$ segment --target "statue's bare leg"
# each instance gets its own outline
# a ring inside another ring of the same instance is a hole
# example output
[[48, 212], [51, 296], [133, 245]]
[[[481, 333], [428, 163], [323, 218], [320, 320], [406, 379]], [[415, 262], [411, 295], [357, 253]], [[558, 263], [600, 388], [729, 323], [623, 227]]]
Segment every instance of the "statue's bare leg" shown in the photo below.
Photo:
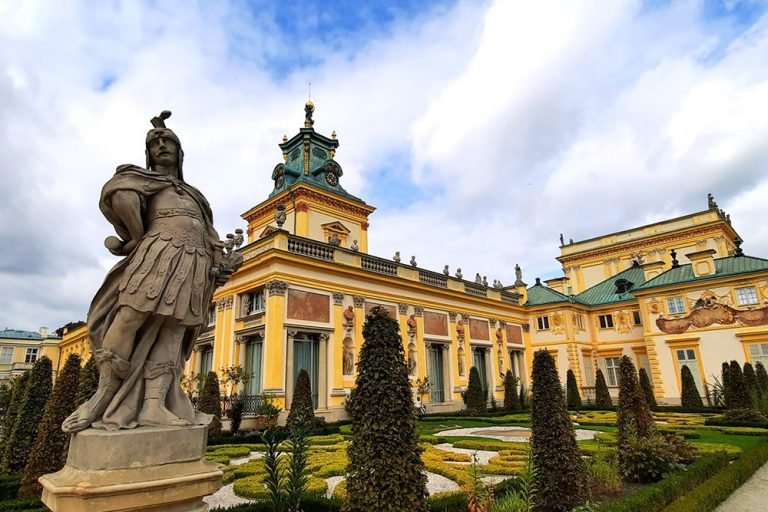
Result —
[[180, 418], [166, 408], [166, 398], [170, 387], [174, 381], [175, 375], [183, 369], [178, 366], [179, 356], [186, 328], [173, 319], [169, 318], [161, 329], [157, 340], [150, 353], [144, 369], [145, 387], [145, 395], [143, 405], [138, 417], [138, 425], [153, 426], [189, 426], [189, 422]]
[[140, 312], [128, 307], [121, 307], [118, 311], [104, 338], [102, 348], [95, 351], [93, 356], [96, 360], [99, 368], [99, 382], [97, 390], [90, 400], [83, 404], [64, 421], [62, 428], [65, 432], [77, 432], [87, 428], [102, 415], [126, 376], [129, 368], [129, 359], [135, 343], [136, 334], [149, 313]]

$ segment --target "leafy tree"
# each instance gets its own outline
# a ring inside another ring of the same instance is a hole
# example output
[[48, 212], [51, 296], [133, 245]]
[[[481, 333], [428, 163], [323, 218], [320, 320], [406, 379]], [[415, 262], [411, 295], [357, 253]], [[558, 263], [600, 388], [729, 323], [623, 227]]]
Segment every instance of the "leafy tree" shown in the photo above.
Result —
[[567, 403], [568, 409], [580, 410], [582, 406], [582, 403], [577, 383], [574, 372], [570, 369], [567, 372], [566, 386]]
[[535, 352], [532, 375], [533, 384], [532, 405], [532, 430], [531, 445], [533, 458], [537, 473], [539, 506], [537, 510], [550, 511], [567, 511], [585, 502], [588, 497], [588, 478], [586, 466], [578, 451], [573, 425], [568, 414], [563, 395], [563, 391], [553, 357], [544, 349]]
[[209, 437], [221, 434], [222, 429], [221, 424], [221, 418], [222, 414], [221, 401], [218, 377], [215, 371], [209, 371], [206, 378], [204, 386], [199, 398], [198, 410], [204, 413], [213, 415], [214, 419], [210, 425], [208, 433]]
[[694, 408], [699, 407], [703, 407], [703, 403], [692, 374], [690, 370], [686, 365], [681, 368], [681, 405], [684, 407], [689, 407]]
[[474, 366], [470, 368], [468, 384], [467, 390], [464, 393], [464, 400], [467, 410], [473, 412], [484, 412], [486, 409], [486, 401], [482, 385], [480, 379], [478, 369]]
[[597, 369], [595, 377], [596, 377], [595, 394], [595, 403], [597, 407], [604, 408], [612, 408], [613, 404], [603, 373], [601, 369]]
[[652, 386], [648, 375], [644, 368], [640, 368], [638, 374], [639, 372], [639, 383], [642, 390], [646, 399], [646, 402], [651, 409], [651, 410], [655, 410], [657, 406]]
[[42, 488], [37, 479], [42, 475], [59, 471], [65, 465], [65, 450], [69, 436], [61, 430], [61, 426], [66, 417], [74, 411], [77, 405], [81, 360], [79, 355], [71, 354], [67, 359], [63, 369], [57, 378], [52, 397], [46, 404], [42, 422], [37, 430], [37, 434], [33, 450], [24, 471], [19, 492], [19, 497], [26, 497], [39, 496], [42, 492]]
[[89, 400], [95, 393], [98, 387], [99, 377], [99, 371], [94, 357], [90, 357], [80, 370], [79, 383], [79, 389], [77, 399], [77, 404], [79, 405]]
[[768, 374], [762, 362], [756, 362], [755, 367], [756, 375], [758, 386], [762, 393], [768, 393]]
[[750, 409], [754, 407], [740, 366], [738, 362], [732, 359], [728, 373], [728, 377], [731, 387], [731, 402], [728, 409]]
[[514, 376], [510, 370], [507, 370], [503, 381], [504, 389], [504, 408], [513, 411], [520, 409], [519, 397], [517, 391], [517, 386], [519, 382], [518, 378]]
[[640, 439], [647, 439], [653, 434], [653, 418], [642, 390], [639, 385], [637, 373], [631, 359], [627, 356], [623, 356], [620, 361], [619, 368], [619, 398], [617, 410], [617, 420], [619, 444], [619, 455], [621, 460], [621, 448], [627, 444], [629, 436], [632, 432]]
[[297, 377], [294, 390], [289, 414], [287, 420], [287, 426], [290, 428], [301, 428], [308, 429], [317, 425], [320, 420], [315, 417], [310, 378], [308, 373], [305, 369], [301, 369]]
[[0, 472], [7, 472], [3, 463], [6, 459], [9, 446], [8, 442], [18, 415], [18, 411], [26, 391], [29, 381], [30, 371], [26, 371], [22, 374], [14, 378], [12, 385], [11, 398], [5, 415], [3, 419], [0, 441]]
[[8, 440], [7, 447], [2, 463], [3, 471], [10, 473], [21, 473], [27, 464], [45, 408], [46, 403], [51, 393], [52, 383], [52, 361], [43, 355], [35, 364], [30, 373], [29, 381], [22, 400], [20, 404], [14, 426]]
[[352, 439], [348, 448], [347, 495], [344, 510], [348, 512], [427, 512], [426, 474], [418, 443], [411, 388], [398, 322], [390, 317], [385, 309], [376, 306], [367, 317], [363, 329], [364, 342], [361, 348], [356, 381], [355, 399], [351, 402]]
[[723, 392], [723, 398], [724, 404], [727, 409], [731, 409], [733, 400], [733, 389], [730, 377], [730, 366], [728, 362], [723, 362], [721, 371]]

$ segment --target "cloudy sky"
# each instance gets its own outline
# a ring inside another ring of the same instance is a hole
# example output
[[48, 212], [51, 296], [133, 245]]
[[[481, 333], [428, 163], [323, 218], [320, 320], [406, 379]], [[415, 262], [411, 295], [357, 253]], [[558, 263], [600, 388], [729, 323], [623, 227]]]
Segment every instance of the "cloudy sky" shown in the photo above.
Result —
[[282, 159], [277, 144], [301, 126], [309, 81], [316, 106], [316, 129], [326, 134], [336, 129], [341, 144], [336, 158], [344, 169], [344, 188], [378, 207], [371, 219], [370, 252], [385, 257], [415, 254], [421, 267], [439, 270], [444, 264], [512, 283], [515, 263], [521, 263], [526, 280], [559, 276], [558, 233], [577, 240], [705, 209], [708, 191], [730, 213], [748, 254], [768, 257], [768, 7], [764, 1], [734, 0], [436, 1], [412, 0], [264, 2], [116, 1], [103, 2], [0, 0], [0, 327], [35, 330], [85, 318], [88, 303], [115, 258], [102, 247], [104, 238], [113, 233], [96, 206], [100, 189], [119, 163], [143, 163], [143, 141], [151, 117], [166, 108], [175, 112], [168, 124], [183, 138], [186, 179], [207, 193], [220, 233], [244, 226], [240, 214], [264, 199], [271, 190], [270, 170]]

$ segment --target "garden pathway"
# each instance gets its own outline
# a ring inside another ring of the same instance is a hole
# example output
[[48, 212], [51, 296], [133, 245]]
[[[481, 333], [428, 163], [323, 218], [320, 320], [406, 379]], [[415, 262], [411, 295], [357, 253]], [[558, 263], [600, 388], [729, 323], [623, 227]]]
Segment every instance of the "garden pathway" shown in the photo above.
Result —
[[766, 499], [768, 499], [768, 463], [764, 465], [726, 500], [715, 509], [715, 512], [751, 512], [761, 510], [765, 508]]

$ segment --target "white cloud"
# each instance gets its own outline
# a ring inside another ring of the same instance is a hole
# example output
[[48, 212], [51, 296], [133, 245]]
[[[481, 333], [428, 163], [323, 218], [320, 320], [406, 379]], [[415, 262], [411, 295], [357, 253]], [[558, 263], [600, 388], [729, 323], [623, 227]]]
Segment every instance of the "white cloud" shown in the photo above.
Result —
[[[768, 44], [768, 22], [764, 17], [749, 31], [727, 41], [733, 30], [704, 24], [696, 1], [676, 2], [651, 10], [633, 1], [548, 1], [464, 2], [400, 21], [371, 39], [359, 34], [316, 47], [322, 51], [310, 66], [276, 69], [273, 65], [314, 47], [315, 41], [295, 41], [280, 32], [268, 11], [253, 15], [241, 3], [191, 4], [186, 2], [82, 4], [56, 5], [30, 1], [0, 4], [0, 165], [4, 203], [0, 207], [0, 288], [0, 325], [31, 329], [43, 323], [53, 327], [84, 317], [88, 302], [112, 260], [101, 243], [112, 231], [96, 207], [99, 190], [119, 162], [143, 163], [143, 138], [150, 117], [166, 107], [175, 112], [168, 124], [180, 135], [186, 153], [185, 177], [208, 195], [221, 233], [242, 225], [238, 215], [266, 197], [272, 187], [268, 177], [281, 156], [276, 143], [300, 128], [307, 81], [312, 81], [318, 131], [337, 131], [341, 144], [337, 156], [345, 171], [343, 184], [350, 192], [374, 203], [413, 188], [420, 199], [405, 208], [380, 208], [371, 219], [371, 252], [388, 258], [397, 249], [426, 268], [461, 267], [466, 278], [479, 273], [511, 283], [515, 262], [522, 263], [527, 281], [557, 273], [557, 236], [585, 238], [704, 208], [708, 191], [731, 213], [749, 254], [768, 255], [760, 194], [768, 185], [762, 166], [766, 159], [768, 71], [763, 64]], [[400, 190], [382, 191], [372, 177], [383, 169], [406, 179]], [[97, 90], [108, 78], [115, 81], [105, 92]]]

